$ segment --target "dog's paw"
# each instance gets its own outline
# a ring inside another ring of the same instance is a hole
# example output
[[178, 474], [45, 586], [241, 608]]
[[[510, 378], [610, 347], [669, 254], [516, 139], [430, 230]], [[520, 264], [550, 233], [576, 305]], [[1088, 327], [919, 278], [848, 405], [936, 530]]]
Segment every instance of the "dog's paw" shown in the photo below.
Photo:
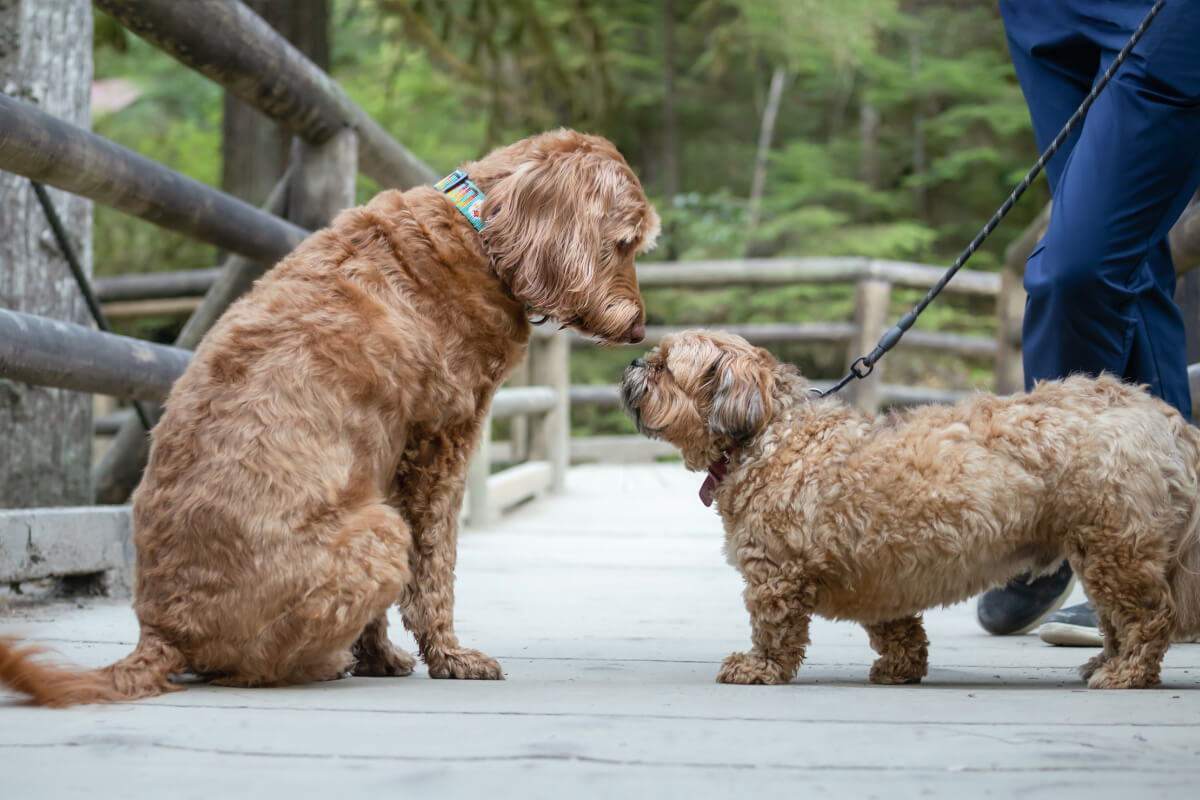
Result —
[[1089, 681], [1097, 671], [1099, 671], [1109, 659], [1108, 654], [1101, 654], [1090, 659], [1079, 668], [1079, 673], [1084, 681]]
[[497, 661], [473, 649], [457, 648], [429, 655], [426, 660], [429, 665], [429, 674], [433, 678], [472, 679], [481, 680], [503, 680], [502, 669]]
[[369, 653], [356, 652], [357, 659], [351, 673], [356, 676], [379, 677], [404, 677], [412, 674], [416, 664], [416, 660], [413, 656], [389, 643], [384, 651], [376, 650]]
[[725, 659], [717, 677], [719, 683], [773, 685], [788, 683], [790, 678], [779, 664], [762, 656], [750, 653], [734, 653]]
[[884, 685], [898, 685], [919, 683], [927, 671], [926, 665], [912, 662], [899, 663], [885, 658], [879, 658], [873, 663], [869, 675], [869, 679], [872, 683]]
[[1136, 689], [1151, 688], [1161, 683], [1157, 670], [1152, 670], [1136, 665], [1131, 666], [1127, 664], [1120, 668], [1118, 662], [1110, 660], [1097, 668], [1087, 679], [1088, 689]]

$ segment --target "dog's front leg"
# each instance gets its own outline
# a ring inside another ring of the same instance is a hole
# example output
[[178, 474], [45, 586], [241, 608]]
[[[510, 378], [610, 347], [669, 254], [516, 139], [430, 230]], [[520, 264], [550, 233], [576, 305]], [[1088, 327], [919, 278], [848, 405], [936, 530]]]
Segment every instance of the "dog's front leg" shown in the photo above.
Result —
[[503, 679], [500, 663], [478, 651], [461, 647], [454, 631], [454, 579], [459, 513], [465, 490], [466, 458], [455, 452], [445, 452], [435, 465], [410, 478], [398, 493], [397, 500], [413, 531], [413, 545], [410, 551], [410, 563], [413, 579], [400, 599], [399, 605], [405, 627], [412, 632], [417, 642], [420, 654], [433, 678], [488, 679]]
[[747, 653], [734, 653], [725, 659], [716, 679], [723, 683], [750, 684], [784, 684], [792, 679], [804, 657], [805, 649], [809, 642], [809, 623], [815, 603], [815, 589], [799, 570], [782, 568], [763, 559], [741, 557], [741, 570], [748, 583], [743, 596], [751, 618], [753, 648]]
[[920, 615], [900, 618], [883, 623], [863, 625], [869, 636], [870, 644], [880, 655], [871, 668], [869, 678], [874, 684], [895, 684], [918, 683], [928, 672], [928, 641]]

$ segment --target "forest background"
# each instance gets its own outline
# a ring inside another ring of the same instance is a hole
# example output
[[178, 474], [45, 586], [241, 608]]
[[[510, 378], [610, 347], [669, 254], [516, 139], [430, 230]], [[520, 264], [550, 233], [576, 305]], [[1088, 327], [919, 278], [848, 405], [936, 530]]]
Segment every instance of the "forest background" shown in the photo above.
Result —
[[[864, 256], [947, 265], [992, 213], [1037, 156], [1026, 109], [1013, 72], [994, 0], [274, 0], [248, 2], [322, 66], [393, 136], [439, 173], [530, 133], [564, 125], [607, 136], [625, 154], [664, 219], [659, 247], [646, 259], [676, 261], [753, 256]], [[277, 132], [276, 157], [264, 159], [240, 120], [249, 112], [215, 85], [96, 13], [95, 76], [119, 100], [93, 108], [95, 132], [205, 182], [260, 204], [286, 164], [287, 137]], [[773, 289], [647, 292], [649, 322], [698, 325], [850, 319], [853, 287], [799, 286]], [[209, 267], [220, 261], [216, 250], [96, 205], [94, 272], [105, 275]], [[992, 364], [901, 352], [889, 356], [890, 381], [950, 388], [989, 388]], [[918, 323], [923, 328], [987, 335], [995, 331], [991, 301], [939, 300]], [[1049, 199], [1041, 180], [968, 266], [998, 271], [1005, 247]], [[845, 371], [844, 347], [796, 345], [775, 350], [817, 378]], [[629, 353], [613, 349], [573, 358], [573, 383], [613, 383]], [[588, 432], [628, 430], [616, 411], [575, 414], [574, 425]], [[181, 320], [149, 319], [127, 332], [168, 341]], [[894, 317], [907, 310], [920, 294], [896, 291]], [[360, 202], [381, 188], [360, 177]]]

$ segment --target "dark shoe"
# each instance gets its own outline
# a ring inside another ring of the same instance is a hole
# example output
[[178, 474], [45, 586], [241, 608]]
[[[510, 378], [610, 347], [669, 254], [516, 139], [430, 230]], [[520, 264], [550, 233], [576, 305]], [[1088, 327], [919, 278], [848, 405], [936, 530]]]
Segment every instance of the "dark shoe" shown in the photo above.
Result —
[[977, 606], [977, 617], [980, 624], [986, 631], [994, 635], [1015, 635], [1027, 633], [1039, 625], [1047, 615], [1061, 607], [1074, 586], [1074, 576], [1068, 564], [1065, 560], [1056, 572], [1031, 581], [1020, 577], [1010, 581], [1003, 587], [989, 590], [980, 597]]
[[1045, 642], [1056, 645], [1073, 646], [1103, 646], [1103, 636], [1098, 627], [1094, 606], [1089, 603], [1083, 603], [1056, 611], [1045, 617], [1039, 630], [1039, 636]]

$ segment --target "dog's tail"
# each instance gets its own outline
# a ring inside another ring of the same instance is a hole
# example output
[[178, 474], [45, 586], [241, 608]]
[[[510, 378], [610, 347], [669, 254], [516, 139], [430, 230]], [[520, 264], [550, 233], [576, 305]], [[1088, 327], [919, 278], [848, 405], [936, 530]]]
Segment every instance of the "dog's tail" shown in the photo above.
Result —
[[[1178, 541], [1168, 574], [1170, 589], [1176, 608], [1176, 621], [1172, 639], [1176, 641], [1200, 641], [1200, 492], [1190, 492], [1193, 509], [1186, 528]], [[1184, 422], [1181, 435], [1190, 451], [1191, 463], [1200, 475], [1200, 429]]]
[[80, 670], [49, 663], [37, 657], [43, 649], [35, 647], [20, 648], [13, 639], [0, 637], [0, 683], [29, 697], [33, 705], [57, 707], [135, 699], [154, 696], [184, 688], [168, 681], [168, 673], [183, 671], [186, 665], [179, 651], [151, 633], [144, 631], [134, 652], [115, 664], [95, 670]]

